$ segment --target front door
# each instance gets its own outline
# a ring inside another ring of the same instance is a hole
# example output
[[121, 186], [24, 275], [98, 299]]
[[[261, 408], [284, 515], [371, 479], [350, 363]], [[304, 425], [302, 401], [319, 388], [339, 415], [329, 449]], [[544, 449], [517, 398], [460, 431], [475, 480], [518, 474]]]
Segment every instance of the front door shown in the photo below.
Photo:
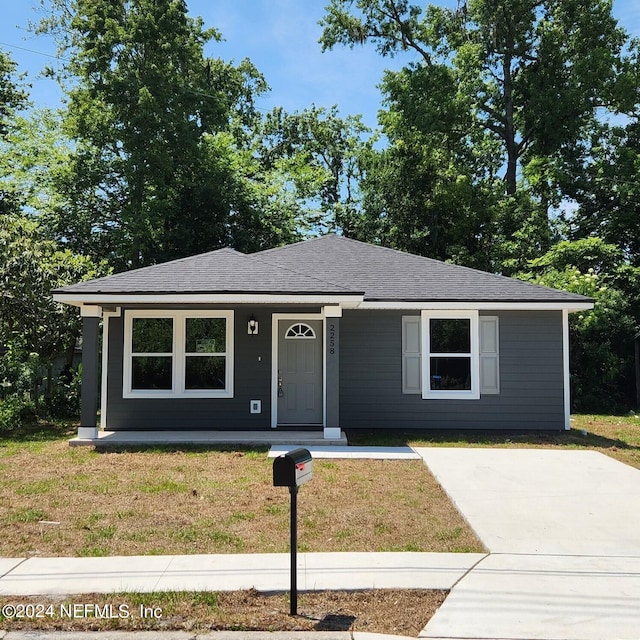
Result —
[[278, 335], [277, 425], [323, 425], [323, 419], [322, 324], [322, 320], [279, 320]]

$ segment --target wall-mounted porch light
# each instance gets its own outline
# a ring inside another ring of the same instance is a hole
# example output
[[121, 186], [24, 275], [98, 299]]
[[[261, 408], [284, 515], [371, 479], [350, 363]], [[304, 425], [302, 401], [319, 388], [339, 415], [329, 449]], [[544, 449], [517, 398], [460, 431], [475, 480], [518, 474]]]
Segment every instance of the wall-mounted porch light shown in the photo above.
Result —
[[248, 322], [248, 334], [251, 335], [257, 335], [258, 333], [258, 322], [255, 318], [253, 314], [252, 314]]

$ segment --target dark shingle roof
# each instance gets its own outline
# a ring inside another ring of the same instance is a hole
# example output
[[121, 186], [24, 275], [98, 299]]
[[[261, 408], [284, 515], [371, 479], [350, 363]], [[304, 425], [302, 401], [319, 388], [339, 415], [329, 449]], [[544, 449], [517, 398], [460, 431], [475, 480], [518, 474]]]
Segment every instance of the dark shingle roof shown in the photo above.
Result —
[[231, 249], [226, 248], [207, 253], [138, 269], [84, 282], [57, 290], [66, 293], [89, 294], [104, 293], [143, 294], [188, 293], [330, 293], [343, 294], [351, 292], [338, 284], [332, 284], [309, 275], [293, 271], [286, 267], [267, 263]]
[[247, 255], [228, 248], [82, 283], [61, 289], [56, 293], [75, 294], [251, 293], [274, 294], [311, 294], [362, 295], [368, 301], [502, 302], [589, 302], [587, 298], [569, 293], [426, 258], [337, 236], [330, 235], [278, 248]]
[[352, 287], [365, 292], [365, 300], [376, 301], [504, 301], [537, 302], [588, 301], [584, 297], [518, 280], [411, 254], [336, 236], [325, 236], [320, 238], [261, 252], [254, 255], [279, 266], [293, 268], [302, 273], [313, 273], [336, 284]]

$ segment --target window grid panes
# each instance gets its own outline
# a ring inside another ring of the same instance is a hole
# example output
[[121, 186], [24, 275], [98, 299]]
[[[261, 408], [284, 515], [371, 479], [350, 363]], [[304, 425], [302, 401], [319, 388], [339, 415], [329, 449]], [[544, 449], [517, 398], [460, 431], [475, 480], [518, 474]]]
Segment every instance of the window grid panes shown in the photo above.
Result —
[[173, 318], [133, 318], [132, 331], [131, 390], [161, 390], [170, 391], [173, 387]]
[[185, 390], [225, 389], [226, 348], [226, 320], [222, 318], [200, 317], [202, 318], [186, 317], [185, 322]]
[[297, 323], [291, 326], [290, 326], [285, 335], [285, 339], [314, 339], [316, 336], [314, 331], [309, 325], [302, 323]]
[[162, 317], [151, 316], [148, 312], [131, 312], [127, 339], [129, 359], [125, 368], [125, 396], [129, 394], [133, 396], [149, 394], [182, 397], [232, 397], [232, 358], [228, 352], [229, 341], [232, 336], [232, 312], [226, 312], [222, 315], [190, 315], [184, 312], [177, 311]]
[[472, 387], [471, 376], [471, 321], [466, 318], [430, 318], [429, 325], [429, 388], [433, 391], [471, 391]]

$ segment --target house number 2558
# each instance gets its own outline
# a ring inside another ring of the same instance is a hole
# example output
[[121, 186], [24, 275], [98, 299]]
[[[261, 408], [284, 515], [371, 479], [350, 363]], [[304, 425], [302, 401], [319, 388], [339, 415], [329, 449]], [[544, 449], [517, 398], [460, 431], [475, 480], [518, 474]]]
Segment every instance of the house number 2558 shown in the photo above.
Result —
[[331, 355], [335, 354], [336, 331], [335, 323], [329, 323], [329, 352]]

